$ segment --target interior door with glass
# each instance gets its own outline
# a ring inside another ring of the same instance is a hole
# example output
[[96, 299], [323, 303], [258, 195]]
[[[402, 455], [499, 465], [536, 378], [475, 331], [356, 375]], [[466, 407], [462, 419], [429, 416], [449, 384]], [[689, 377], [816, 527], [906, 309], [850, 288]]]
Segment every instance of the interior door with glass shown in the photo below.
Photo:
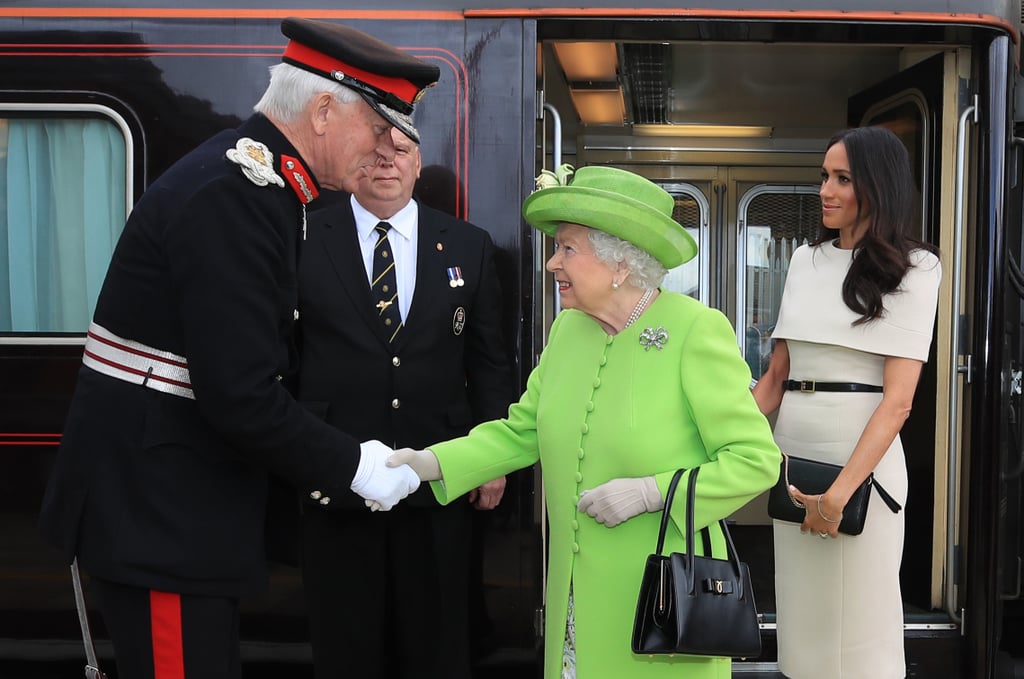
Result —
[[779, 306], [791, 257], [796, 248], [815, 239], [821, 222], [820, 204], [817, 185], [810, 183], [764, 183], [753, 185], [744, 191], [737, 205], [738, 220], [737, 275], [737, 337], [744, 356], [751, 370], [752, 378], [757, 381], [767, 368], [772, 354], [771, 335], [778, 317]]
[[698, 255], [692, 260], [669, 271], [662, 284], [662, 288], [690, 296], [707, 304], [709, 291], [709, 274], [710, 268], [707, 244], [710, 237], [710, 215], [711, 205], [705, 192], [695, 184], [682, 182], [659, 182], [660, 185], [674, 197], [673, 219], [683, 226], [697, 243]]

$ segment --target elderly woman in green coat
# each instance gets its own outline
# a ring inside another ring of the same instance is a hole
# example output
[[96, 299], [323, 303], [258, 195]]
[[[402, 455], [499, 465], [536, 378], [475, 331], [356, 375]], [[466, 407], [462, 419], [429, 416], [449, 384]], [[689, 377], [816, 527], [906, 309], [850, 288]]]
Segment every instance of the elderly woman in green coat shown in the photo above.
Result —
[[[424, 451], [398, 450], [387, 464], [409, 463], [431, 485], [438, 500], [444, 504], [492, 479], [540, 461], [544, 477], [550, 534], [544, 669], [544, 678], [613, 679], [655, 677], [728, 679], [731, 675], [730, 658], [636, 655], [629, 644], [645, 558], [655, 547], [665, 492], [675, 469], [701, 467], [696, 487], [695, 520], [697, 527], [711, 526], [713, 555], [725, 557], [725, 544], [717, 523], [775, 483], [782, 460], [769, 426], [749, 392], [750, 374], [727, 318], [694, 299], [658, 288], [667, 271], [696, 255], [696, 243], [672, 217], [674, 199], [657, 185], [632, 173], [608, 167], [584, 167], [567, 183], [538, 189], [524, 202], [523, 215], [532, 226], [554, 237], [555, 250], [546, 267], [555, 277], [564, 310], [556, 318], [546, 347], [521, 399], [509, 409], [507, 418], [481, 424], [464, 437], [437, 444]], [[672, 527], [664, 551], [684, 551], [684, 502], [672, 506]]]

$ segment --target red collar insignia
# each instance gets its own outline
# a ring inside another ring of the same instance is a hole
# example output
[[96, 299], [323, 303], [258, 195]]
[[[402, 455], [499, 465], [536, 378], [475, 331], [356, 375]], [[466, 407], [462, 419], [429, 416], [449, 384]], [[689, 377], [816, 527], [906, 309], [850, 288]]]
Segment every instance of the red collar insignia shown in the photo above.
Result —
[[281, 173], [302, 203], [307, 204], [319, 196], [319, 192], [311, 174], [297, 158], [281, 154]]

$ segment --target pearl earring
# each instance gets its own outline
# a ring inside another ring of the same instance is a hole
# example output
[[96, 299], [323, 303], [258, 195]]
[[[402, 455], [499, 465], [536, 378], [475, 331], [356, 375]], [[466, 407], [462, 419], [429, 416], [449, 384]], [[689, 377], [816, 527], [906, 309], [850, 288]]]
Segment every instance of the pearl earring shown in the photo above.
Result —
[[620, 286], [621, 285], [617, 282], [613, 281], [612, 284], [612, 288], [614, 289], [618, 289]]

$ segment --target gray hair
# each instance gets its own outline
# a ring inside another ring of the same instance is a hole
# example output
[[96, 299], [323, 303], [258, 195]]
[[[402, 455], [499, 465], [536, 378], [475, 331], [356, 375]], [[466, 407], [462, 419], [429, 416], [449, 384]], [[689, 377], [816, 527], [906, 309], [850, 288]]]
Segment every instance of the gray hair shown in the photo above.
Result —
[[623, 262], [630, 272], [627, 282], [642, 289], [653, 289], [659, 287], [667, 274], [667, 270], [655, 257], [629, 242], [600, 230], [591, 228], [588, 235], [596, 257], [613, 268]]
[[301, 113], [312, 98], [324, 92], [330, 93], [338, 103], [342, 104], [358, 102], [361, 96], [353, 90], [323, 77], [286, 63], [280, 63], [270, 67], [270, 82], [262, 97], [254, 107], [254, 110], [282, 123], [292, 123]]

